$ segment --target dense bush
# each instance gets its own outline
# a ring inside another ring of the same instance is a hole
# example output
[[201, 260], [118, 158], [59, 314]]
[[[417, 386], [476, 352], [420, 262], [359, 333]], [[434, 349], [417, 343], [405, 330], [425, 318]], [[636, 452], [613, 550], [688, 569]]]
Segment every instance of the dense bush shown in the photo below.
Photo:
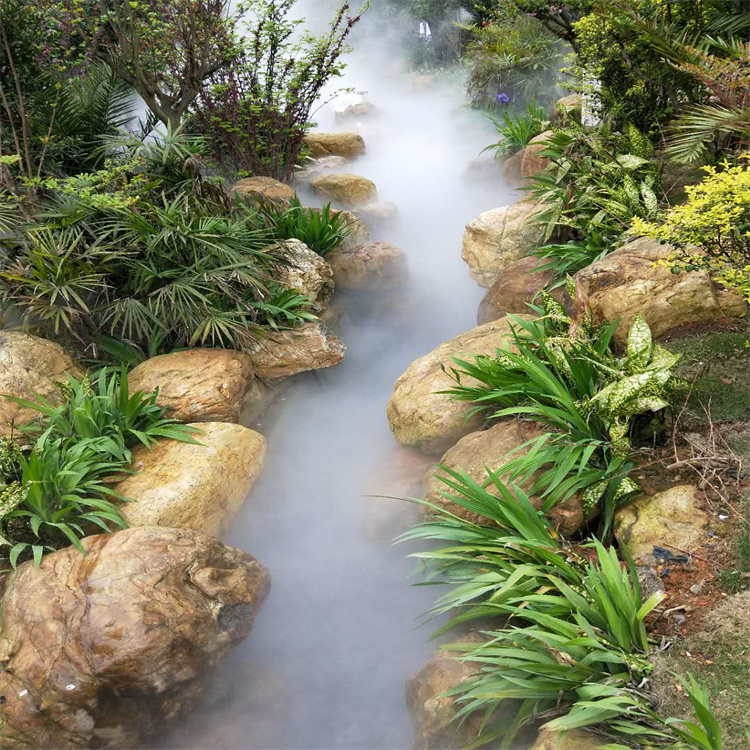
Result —
[[558, 39], [543, 28], [539, 23], [525, 15], [515, 14], [484, 25], [467, 27], [470, 37], [465, 54], [471, 66], [467, 89], [472, 103], [476, 106], [490, 107], [507, 106], [517, 108], [526, 101], [536, 98], [545, 104], [555, 95], [555, 84], [562, 59], [562, 48]]
[[7, 251], [0, 264], [0, 277], [4, 282], [0, 295], [5, 304], [12, 304], [57, 335], [70, 335], [84, 347], [102, 335], [118, 337], [143, 350], [170, 351], [173, 347], [201, 345], [243, 348], [256, 340], [263, 325], [291, 325], [311, 317], [311, 302], [298, 296], [290, 298], [275, 288], [274, 276], [283, 261], [274, 243], [274, 235], [260, 219], [255, 209], [232, 200], [217, 184], [200, 176], [200, 143], [172, 131], [160, 140], [146, 142], [128, 140], [103, 170], [66, 179], [45, 179], [38, 186], [49, 196], [35, 220], [4, 241]]
[[543, 205], [539, 218], [547, 224], [543, 241], [556, 240], [554, 244], [542, 247], [536, 254], [546, 261], [541, 266], [555, 271], [559, 277], [573, 273], [614, 248], [630, 227], [634, 217], [653, 218], [658, 214], [661, 190], [659, 165], [649, 158], [653, 152], [652, 144], [632, 124], [623, 135], [606, 124], [589, 129], [569, 119], [568, 125], [557, 130], [548, 140], [543, 154], [551, 160], [551, 167], [533, 177], [530, 192]]
[[60, 388], [64, 398], [60, 407], [40, 397], [33, 401], [7, 396], [10, 400], [37, 411], [40, 416], [37, 422], [19, 429], [34, 442], [23, 448], [7, 437], [0, 442], [0, 554], [6, 554], [14, 567], [20, 557], [30, 554], [38, 565], [44, 553], [72, 544], [83, 552], [80, 538], [88, 534], [111, 530], [112, 526], [126, 527], [126, 523], [114, 501], [126, 501], [107, 484], [110, 477], [127, 472], [131, 459], [131, 448], [163, 438], [194, 442], [197, 430], [164, 417], [165, 408], [156, 405], [156, 393], [128, 393], [127, 370], [117, 373], [100, 372], [79, 382], [71, 376]]
[[708, 270], [718, 280], [737, 290], [750, 302], [750, 168], [747, 164], [735, 166], [725, 163], [722, 168], [706, 167], [707, 176], [700, 184], [686, 187], [687, 203], [670, 208], [659, 221], [651, 222], [635, 219], [633, 226], [635, 232], [672, 244], [676, 251], [672, 259], [672, 271]]
[[590, 331], [583, 325], [572, 337], [570, 323], [559, 304], [543, 293], [544, 307], [536, 310], [544, 315], [532, 321], [512, 318], [518, 327], [514, 333], [515, 352], [505, 352], [495, 357], [477, 356], [473, 361], [455, 359], [455, 387], [448, 392], [456, 398], [474, 403], [473, 410], [493, 419], [520, 417], [539, 423], [547, 432], [522, 446], [531, 450], [509, 462], [501, 471], [513, 481], [527, 481], [539, 471], [530, 492], [545, 499], [545, 509], [580, 492], [586, 514], [601, 502], [604, 511], [603, 526], [608, 531], [616, 508], [639, 490], [628, 474], [635, 468], [631, 458], [631, 440], [645, 427], [651, 431], [654, 415], [668, 408], [681, 383], [671, 373], [679, 357], [652, 343], [650, 329], [639, 315], [629, 333], [627, 353], [618, 359], [611, 351], [610, 342], [615, 326]]

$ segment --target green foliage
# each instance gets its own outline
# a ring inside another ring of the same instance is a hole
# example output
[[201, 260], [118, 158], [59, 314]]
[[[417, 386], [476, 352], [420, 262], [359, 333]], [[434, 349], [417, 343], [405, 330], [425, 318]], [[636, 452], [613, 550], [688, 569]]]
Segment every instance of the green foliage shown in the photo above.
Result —
[[114, 500], [126, 500], [108, 486], [108, 478], [127, 471], [132, 458], [131, 448], [140, 444], [150, 447], [157, 439], [172, 439], [194, 443], [197, 430], [164, 417], [165, 408], [156, 404], [157, 393], [128, 392], [127, 370], [109, 373], [105, 370], [79, 381], [71, 376], [60, 388], [64, 398], [59, 407], [37, 394], [35, 401], [6, 396], [8, 400], [38, 412], [40, 416], [36, 422], [19, 429], [34, 440], [33, 447], [23, 449], [9, 439], [0, 440], [0, 479], [4, 486], [0, 498], [0, 544], [9, 547], [9, 561], [14, 567], [20, 556], [30, 552], [38, 565], [44, 552], [72, 544], [83, 551], [80, 539], [95, 530], [109, 532], [113, 525], [124, 528], [126, 524]]
[[555, 79], [562, 60], [562, 49], [559, 40], [547, 31], [536, 20], [525, 15], [514, 14], [485, 25], [464, 27], [471, 36], [465, 54], [472, 68], [466, 88], [473, 106], [499, 108], [497, 96], [503, 94], [509, 98], [511, 106], [534, 98], [553, 97]]
[[484, 149], [484, 151], [494, 151], [497, 156], [514, 154], [523, 149], [534, 138], [547, 130], [550, 124], [546, 117], [545, 109], [533, 103], [528, 103], [525, 113], [516, 116], [504, 111], [499, 119], [491, 115], [492, 120], [498, 133], [500, 140]]
[[[196, 345], [242, 348], [254, 343], [267, 325], [287, 327], [311, 318], [312, 302], [297, 295], [280, 295], [274, 275], [283, 263], [267, 221], [231, 200], [217, 184], [201, 176], [199, 142], [172, 129], [163, 138], [144, 145], [130, 137], [116, 144], [118, 151], [103, 171], [62, 180], [43, 180], [39, 184], [49, 197], [36, 221], [6, 241], [7, 253], [0, 265], [0, 277], [5, 281], [0, 297], [41, 321], [51, 332], [68, 334], [84, 344], [103, 336], [119, 338], [146, 353], [158, 342], [160, 351]], [[331, 241], [329, 224], [318, 226], [322, 239]]]
[[[631, 437], [637, 422], [667, 408], [680, 384], [671, 372], [679, 357], [652, 343], [649, 326], [638, 316], [630, 331], [626, 355], [617, 359], [609, 348], [614, 327], [570, 337], [568, 320], [559, 304], [543, 293], [544, 316], [531, 321], [513, 319], [519, 327], [514, 333], [516, 352], [498, 352], [496, 357], [478, 356], [472, 361], [453, 359], [459, 368], [452, 371], [457, 386], [448, 391], [455, 399], [473, 402], [473, 413], [484, 413], [491, 419], [522, 417], [538, 423], [547, 431], [520, 447], [529, 451], [505, 464], [501, 472], [514, 482], [534, 479], [530, 492], [543, 498], [545, 510], [579, 492], [587, 514], [600, 502], [604, 507], [604, 530], [608, 531], [616, 508], [640, 490], [628, 475], [634, 467], [630, 459]], [[464, 378], [471, 378], [471, 385], [461, 384]]]
[[633, 231], [669, 243], [675, 247], [676, 253], [669, 262], [674, 272], [705, 269], [723, 283], [737, 290], [750, 301], [750, 168], [747, 164], [734, 166], [726, 162], [719, 168], [705, 166], [706, 176], [700, 184], [686, 187], [687, 202], [668, 209], [658, 223], [633, 219]]
[[[522, 491], [505, 486], [494, 473], [488, 472], [489, 490], [463, 473], [443, 468], [444, 498], [488, 519], [482, 527], [455, 515], [442, 506], [424, 503], [432, 513], [430, 520], [409, 530], [400, 540], [429, 542], [429, 549], [411, 554], [425, 566], [428, 585], [442, 584], [450, 587], [430, 613], [434, 617], [450, 612], [451, 618], [435, 635], [476, 620], [484, 642], [456, 643], [443, 646], [474, 666], [474, 674], [445, 693], [458, 699], [457, 722], [472, 714], [483, 717], [477, 739], [468, 746], [477, 748], [493, 741], [506, 750], [513, 747], [517, 733], [525, 724], [545, 720], [548, 729], [562, 731], [591, 726], [604, 736], [631, 746], [668, 747], [674, 750], [718, 750], [716, 720], [709, 710], [705, 689], [691, 678], [684, 685], [694, 703], [697, 723], [662, 719], [654, 710], [646, 687], [653, 668], [648, 658], [651, 648], [645, 621], [664, 595], [657, 592], [644, 602], [635, 565], [621, 566], [615, 552], [593, 539], [591, 557], [561, 541]], [[509, 701], [515, 701], [516, 713], [512, 721], [500, 709]], [[703, 732], [714, 743], [703, 745]]]
[[278, 240], [297, 239], [322, 256], [340, 246], [350, 232], [350, 221], [342, 212], [334, 211], [329, 203], [320, 209], [304, 207], [296, 196], [288, 207], [267, 203], [261, 206], [261, 214], [274, 238]]

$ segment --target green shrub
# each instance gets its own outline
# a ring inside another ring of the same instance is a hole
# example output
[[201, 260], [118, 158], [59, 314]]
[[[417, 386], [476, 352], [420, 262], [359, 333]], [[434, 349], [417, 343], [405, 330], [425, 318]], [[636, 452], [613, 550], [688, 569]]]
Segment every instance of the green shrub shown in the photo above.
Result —
[[[529, 492], [545, 499], [545, 510], [579, 492], [587, 514], [601, 501], [604, 509], [604, 530], [608, 531], [616, 508], [639, 490], [628, 474], [635, 468], [630, 458], [632, 435], [640, 421], [653, 419], [653, 415], [666, 409], [681, 383], [671, 373], [679, 357], [652, 343], [649, 326], [638, 315], [630, 331], [626, 356], [617, 359], [609, 348], [615, 325], [589, 333], [580, 327], [576, 338], [570, 338], [569, 321], [558, 303], [543, 294], [545, 309], [536, 309], [545, 316], [531, 321], [511, 317], [518, 326], [514, 333], [516, 352], [499, 352], [496, 357], [478, 356], [472, 361], [453, 359], [457, 366], [452, 373], [457, 385], [447, 392], [457, 399], [473, 402], [472, 413], [485, 413], [489, 419], [520, 417], [538, 422], [547, 432], [520, 447], [529, 449], [527, 453], [508, 462], [501, 472], [512, 481], [525, 481], [540, 471]], [[463, 378], [471, 378], [471, 385], [462, 384]]]
[[297, 239], [322, 256], [340, 246], [350, 233], [349, 219], [341, 212], [332, 210], [330, 203], [319, 209], [306, 207], [295, 197], [288, 208], [269, 203], [264, 204], [261, 208], [261, 214], [274, 238], [278, 240]]
[[18, 430], [35, 441], [32, 446], [22, 448], [9, 439], [0, 440], [0, 481], [4, 485], [0, 495], [0, 547], [9, 547], [8, 559], [14, 567], [20, 556], [31, 553], [37, 565], [45, 552], [72, 544], [83, 552], [80, 538], [95, 530], [109, 532], [113, 525], [125, 528], [126, 524], [114, 500], [125, 501], [106, 481], [114, 475], [127, 473], [132, 459], [131, 448], [140, 444], [150, 447], [157, 439], [171, 439], [195, 443], [196, 429], [164, 417], [165, 408], [156, 404], [157, 393], [128, 392], [127, 370], [109, 373], [105, 370], [79, 381], [71, 376], [60, 387], [65, 400], [57, 407], [39, 395], [34, 401], [5, 395], [8, 400], [39, 412], [39, 420]]
[[162, 139], [145, 143], [128, 138], [109, 145], [122, 148], [103, 170], [73, 178], [40, 180], [40, 186], [49, 196], [35, 222], [4, 241], [8, 253], [0, 261], [1, 299], [41, 322], [54, 334], [68, 334], [84, 345], [103, 336], [117, 337], [146, 353], [157, 340], [161, 351], [195, 345], [242, 348], [256, 342], [266, 326], [290, 326], [312, 317], [312, 302], [298, 295], [280, 297], [275, 279], [284, 261], [274, 243], [274, 233], [254, 214], [230, 199], [219, 185], [201, 174], [201, 143], [176, 131], [168, 131]]
[[491, 115], [492, 121], [501, 139], [488, 147], [483, 151], [492, 151], [498, 156], [515, 154], [528, 145], [531, 140], [548, 129], [550, 123], [546, 118], [545, 110], [534, 103], [529, 103], [526, 108], [526, 112], [515, 116], [508, 112], [502, 113], [500, 118]]

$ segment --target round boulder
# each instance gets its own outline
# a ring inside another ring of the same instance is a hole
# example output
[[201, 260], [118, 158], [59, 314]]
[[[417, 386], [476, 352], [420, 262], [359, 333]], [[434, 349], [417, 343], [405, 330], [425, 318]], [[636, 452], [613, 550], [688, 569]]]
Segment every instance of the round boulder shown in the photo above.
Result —
[[[480, 484], [489, 481], [487, 470], [497, 471], [508, 463], [528, 453], [528, 448], [517, 450], [523, 444], [542, 435], [544, 431], [533, 423], [515, 420], [498, 423], [487, 430], [475, 432], [465, 436], [446, 452], [439, 463], [447, 469], [464, 471], [471, 479]], [[436, 466], [428, 470], [423, 482], [424, 500], [436, 506], [447, 509], [453, 514], [479, 525], [487, 525], [487, 518], [469, 510], [443, 496], [442, 491], [451, 492], [438, 478], [445, 474]], [[569, 536], [579, 530], [587, 521], [579, 498], [574, 496], [563, 503], [559, 503], [551, 508], [547, 515], [551, 524], [565, 536]], [[538, 478], [539, 472], [518, 486], [527, 493]], [[544, 505], [541, 497], [531, 496], [530, 500], [538, 510]], [[498, 495], [497, 487], [490, 483], [487, 488], [489, 494]], [[425, 515], [429, 516], [433, 512], [428, 508], [424, 508]]]
[[266, 439], [259, 433], [239, 425], [221, 422], [193, 423], [201, 431], [192, 436], [201, 445], [166, 439], [160, 440], [151, 447], [141, 446], [134, 450], [131, 468], [136, 472], [117, 484], [114, 489], [129, 501], [121, 505], [121, 511], [130, 526], [165, 526], [196, 530], [218, 538], [226, 530], [235, 513], [247, 498], [263, 469], [266, 453]]
[[[539, 292], [554, 281], [554, 274], [551, 270], [541, 271], [536, 270], [539, 260], [532, 255], [514, 262], [507, 267], [490, 288], [481, 301], [478, 312], [477, 323], [482, 324], [503, 317], [508, 314], [529, 313], [528, 303], [532, 303]], [[564, 286], [560, 286], [551, 291], [551, 295], [562, 303], [567, 297]]]
[[566, 115], [574, 115], [577, 113], [579, 123], [583, 105], [583, 99], [581, 94], [577, 93], [571, 93], [561, 98], [553, 105], [549, 114], [549, 118], [553, 125], [559, 125], [563, 123]]
[[62, 404], [62, 397], [57, 384], [67, 382], [67, 374], [80, 379], [85, 376], [86, 369], [67, 354], [63, 348], [54, 342], [21, 332], [2, 330], [0, 334], [0, 437], [10, 437], [13, 433], [13, 427], [31, 423], [39, 416], [38, 412], [1, 397], [7, 395], [33, 401], [36, 393], [55, 405]]
[[532, 201], [522, 201], [515, 204], [493, 209], [482, 214], [467, 225], [463, 239], [462, 259], [468, 264], [471, 276], [482, 286], [489, 288], [507, 268], [511, 263], [530, 254], [537, 246], [543, 236], [543, 224], [531, 220], [538, 211], [538, 204]]
[[594, 734], [585, 730], [577, 729], [561, 732], [542, 729], [539, 733], [536, 741], [530, 750], [598, 750], [610, 745], [609, 740]]
[[403, 282], [405, 278], [406, 264], [404, 252], [390, 243], [384, 242], [368, 242], [351, 249], [341, 247], [325, 255], [333, 271], [333, 278], [337, 287], [344, 289], [355, 289], [364, 287], [377, 289], [390, 288]]
[[232, 350], [197, 348], [158, 356], [147, 360], [133, 369], [128, 378], [130, 396], [138, 391], [149, 393], [158, 390], [156, 402], [167, 409], [166, 416], [182, 422], [239, 422], [244, 409], [264, 402], [267, 389], [257, 381], [250, 355]]
[[270, 332], [251, 354], [252, 359], [258, 375], [268, 380], [277, 380], [304, 372], [336, 366], [343, 361], [346, 349], [345, 345], [323, 324], [310, 322], [296, 328]]
[[266, 569], [251, 556], [198, 532], [146, 526], [83, 539], [86, 555], [71, 547], [47, 555], [38, 568], [27, 562], [11, 575], [0, 608], [0, 658], [5, 666], [0, 673], [0, 746], [9, 750], [150, 747], [148, 738], [183, 717], [199, 703], [204, 674], [218, 665], [230, 648], [247, 636], [271, 585]]
[[331, 156], [336, 156], [348, 159], [354, 159], [366, 152], [365, 141], [359, 133], [353, 132], [342, 132], [328, 133], [312, 132], [305, 137], [305, 143], [310, 150], [312, 157], [318, 159]]
[[650, 495], [643, 495], [634, 502], [618, 510], [614, 519], [614, 532], [619, 544], [623, 545], [636, 562], [648, 565], [655, 564], [654, 547], [663, 547], [678, 556], [679, 549], [691, 552], [702, 546], [707, 540], [706, 528], [709, 521], [708, 515], [700, 506], [698, 489], [692, 485], [686, 484], [672, 487], [668, 490]]
[[376, 107], [362, 96], [357, 94], [342, 97], [340, 101], [336, 103], [334, 110], [334, 117], [336, 121], [345, 121], [375, 115], [378, 111]]
[[[463, 436], [478, 429], [482, 422], [481, 414], [466, 419], [472, 405], [468, 402], [455, 400], [441, 391], [455, 387], [455, 383], [445, 371], [454, 367], [453, 357], [460, 355], [468, 359], [475, 355], [494, 356], [497, 350], [507, 349], [512, 346], [511, 320], [503, 318], [472, 329], [445, 343], [412, 363], [397, 381], [387, 408], [388, 421], [395, 438], [400, 444], [416, 448], [426, 453], [441, 455]], [[462, 382], [470, 384], [476, 381], [465, 377]]]
[[256, 176], [249, 178], [244, 178], [235, 183], [232, 189], [234, 193], [243, 198], [258, 202], [267, 202], [287, 206], [296, 194], [293, 188], [288, 185], [270, 177]]
[[554, 131], [548, 130], [532, 139], [524, 149], [520, 152], [521, 156], [520, 162], [520, 175], [524, 180], [544, 171], [551, 162], [549, 158], [542, 155], [542, 153], [547, 147], [547, 141]]
[[280, 266], [276, 275], [276, 280], [282, 288], [296, 290], [321, 306], [325, 306], [331, 301], [334, 291], [334, 282], [332, 270], [328, 262], [298, 239], [291, 239], [279, 243], [282, 259], [287, 262]]
[[367, 178], [350, 173], [332, 173], [319, 175], [313, 178], [310, 184], [314, 192], [322, 196], [327, 200], [333, 201], [347, 207], [354, 207], [366, 205], [378, 200], [376, 185]]
[[673, 274], [665, 262], [674, 251], [672, 246], [661, 244], [649, 238], [640, 238], [616, 250], [604, 258], [579, 271], [575, 276], [574, 310], [577, 317], [588, 313], [595, 323], [620, 321], [613, 337], [618, 346], [624, 346], [630, 328], [637, 314], [641, 314], [650, 327], [654, 338], [659, 338], [682, 326], [713, 323], [731, 316], [743, 314], [746, 307], [734, 292], [721, 294], [707, 273], [702, 271]]

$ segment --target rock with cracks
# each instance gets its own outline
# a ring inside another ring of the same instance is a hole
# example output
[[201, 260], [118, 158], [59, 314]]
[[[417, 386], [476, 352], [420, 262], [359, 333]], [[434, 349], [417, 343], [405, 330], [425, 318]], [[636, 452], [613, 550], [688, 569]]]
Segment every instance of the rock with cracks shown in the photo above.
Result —
[[359, 133], [353, 132], [338, 132], [330, 133], [312, 132], [305, 137], [305, 142], [313, 158], [319, 159], [331, 156], [338, 156], [350, 160], [362, 155], [366, 152], [365, 141]]
[[706, 272], [684, 272], [674, 275], [666, 261], [673, 251], [672, 247], [648, 238], [641, 238], [626, 245], [575, 274], [575, 293], [574, 306], [576, 315], [589, 314], [595, 323], [619, 321], [614, 338], [621, 347], [626, 342], [628, 331], [639, 311], [650, 327], [654, 337], [659, 338], [682, 326], [711, 323], [744, 314], [745, 306], [735, 293], [723, 291], [714, 284]]
[[4, 696], [0, 709], [0, 747], [15, 750], [146, 747], [148, 738], [179, 720], [199, 703], [203, 675], [217, 666], [230, 648], [248, 636], [254, 619], [270, 588], [267, 570], [251, 556], [200, 533], [180, 529], [145, 527], [85, 538], [86, 555], [71, 547], [46, 555], [39, 568], [27, 562], [11, 575], [0, 609], [0, 660], [0, 694]]
[[382, 289], [397, 286], [405, 280], [406, 272], [406, 257], [402, 250], [387, 242], [368, 242], [353, 248], [340, 247], [326, 254], [326, 259], [332, 268], [334, 281], [337, 287], [343, 289], [354, 289], [363, 288]]
[[268, 395], [268, 389], [257, 378], [251, 357], [247, 354], [231, 350], [197, 348], [158, 356], [147, 360], [136, 367], [129, 375], [129, 391], [131, 395], [137, 391], [149, 393], [158, 389], [157, 403], [167, 409], [166, 416], [182, 422], [239, 422], [245, 410], [255, 411], [264, 405]]
[[[540, 291], [552, 283], [555, 277], [551, 270], [540, 271], [535, 270], [540, 261], [534, 257], [527, 257], [511, 263], [497, 279], [484, 296], [478, 310], [477, 323], [481, 324], [495, 320], [508, 314], [529, 313], [528, 303], [533, 302]], [[551, 290], [551, 295], [561, 303], [568, 298], [563, 285]]]
[[310, 322], [293, 329], [269, 332], [251, 354], [257, 373], [266, 380], [276, 380], [309, 371], [336, 366], [343, 361], [346, 349], [345, 345], [323, 324]]
[[[517, 450], [521, 445], [545, 433], [535, 423], [511, 420], [498, 423], [487, 430], [474, 432], [463, 437], [443, 455], [439, 464], [447, 469], [463, 471], [473, 480], [482, 485], [490, 480], [486, 470], [497, 471], [509, 462], [525, 455], [529, 449]], [[446, 509], [456, 515], [476, 524], [487, 525], [488, 519], [440, 495], [441, 491], [451, 492], [438, 477], [447, 475], [436, 466], [428, 471], [424, 479], [424, 500], [432, 504]], [[587, 522], [580, 499], [574, 496], [564, 502], [554, 505], [547, 513], [548, 521], [564, 536], [571, 536]], [[542, 472], [538, 472], [524, 482], [516, 481], [521, 490], [529, 494], [531, 487]], [[539, 510], [543, 505], [543, 498], [536, 496], [530, 496], [531, 503]], [[501, 494], [491, 482], [487, 487], [489, 493], [495, 495]], [[424, 507], [425, 515], [429, 517], [434, 512]], [[509, 480], [505, 477], [500, 478], [507, 484]]]
[[239, 425], [220, 422], [192, 424], [202, 432], [192, 435], [201, 445], [172, 440], [160, 440], [149, 449], [144, 446], [134, 449], [131, 467], [136, 473], [119, 482], [114, 489], [128, 501], [121, 506], [121, 511], [130, 526], [165, 526], [195, 530], [217, 537], [227, 530], [234, 515], [248, 497], [263, 468], [266, 454], [266, 439], [259, 433]]
[[352, 208], [369, 204], [378, 200], [377, 188], [372, 181], [364, 177], [350, 173], [333, 173], [319, 175], [313, 178], [310, 184], [313, 191], [327, 200], [332, 201], [346, 207]]
[[85, 368], [68, 355], [61, 346], [51, 341], [16, 331], [0, 331], [0, 437], [8, 437], [14, 434], [13, 427], [31, 423], [40, 415], [37, 411], [17, 404], [3, 397], [7, 395], [33, 401], [36, 393], [56, 406], [63, 402], [57, 384], [67, 382], [67, 374], [80, 379], [86, 374]]
[[614, 532], [618, 541], [638, 563], [650, 565], [655, 563], [653, 552], [654, 546], [669, 550], [674, 556], [680, 556], [680, 550], [693, 553], [707, 541], [706, 528], [710, 518], [700, 506], [700, 496], [696, 486], [685, 484], [671, 487], [667, 490], [650, 495], [644, 495], [616, 512], [614, 522]]
[[333, 272], [328, 262], [298, 239], [291, 239], [279, 243], [282, 257], [286, 263], [279, 268], [275, 279], [281, 287], [297, 291], [321, 306], [325, 306], [331, 301], [334, 291]]
[[[416, 448], [426, 453], [440, 455], [453, 445], [463, 436], [481, 427], [482, 417], [477, 415], [467, 419], [472, 404], [455, 400], [449, 395], [440, 392], [455, 386], [455, 381], [444, 371], [454, 367], [453, 357], [461, 355], [471, 361], [472, 354], [494, 356], [498, 349], [507, 349], [512, 346], [511, 321], [505, 317], [470, 330], [442, 344], [434, 350], [413, 362], [398, 379], [387, 407], [387, 415], [391, 429], [397, 441], [403, 445]], [[473, 379], [465, 378], [461, 381], [468, 384], [474, 383]]]
[[493, 209], [482, 214], [466, 226], [463, 241], [462, 258], [468, 265], [471, 276], [482, 286], [489, 288], [512, 263], [528, 255], [537, 247], [543, 235], [543, 224], [531, 220], [539, 209], [534, 201], [522, 201], [516, 204]]

